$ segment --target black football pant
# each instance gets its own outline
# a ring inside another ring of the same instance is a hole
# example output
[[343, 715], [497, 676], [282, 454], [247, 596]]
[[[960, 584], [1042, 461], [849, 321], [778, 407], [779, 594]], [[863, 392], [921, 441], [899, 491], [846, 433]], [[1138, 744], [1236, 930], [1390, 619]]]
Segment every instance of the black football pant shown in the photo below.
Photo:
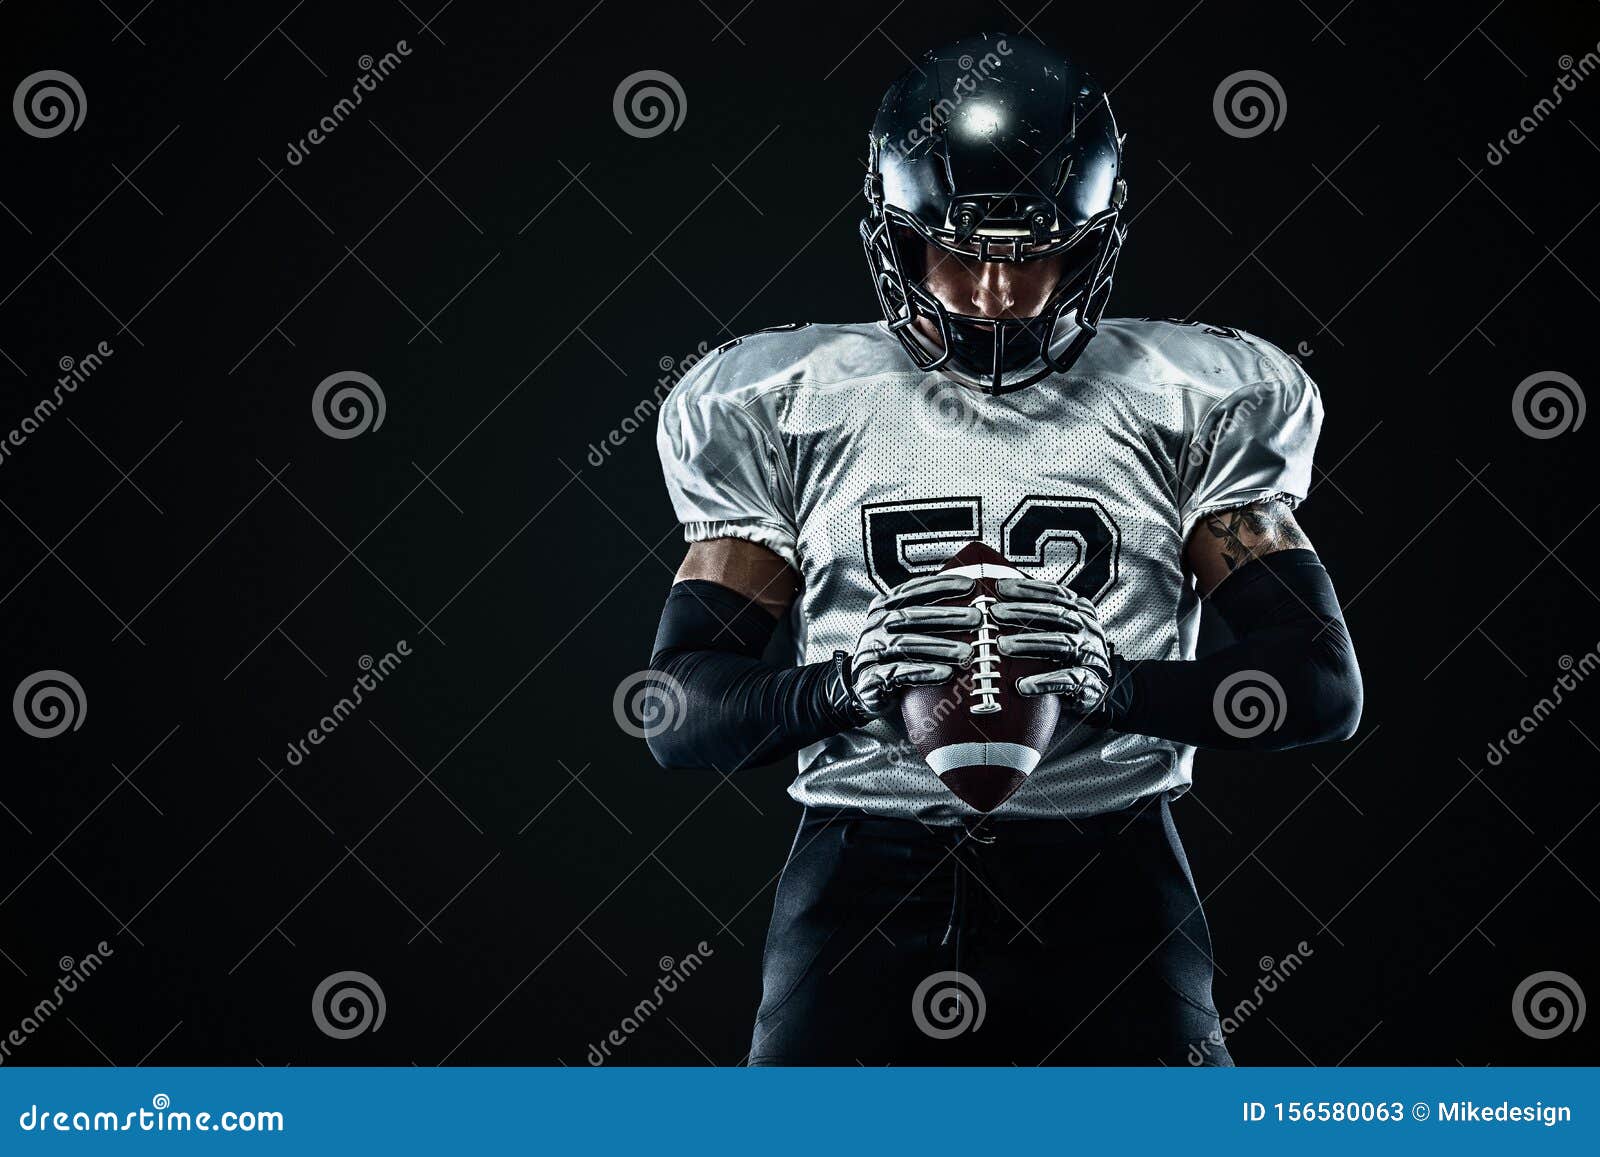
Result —
[[1072, 821], [987, 819], [970, 826], [943, 828], [838, 809], [807, 809], [779, 885], [764, 955], [762, 996], [749, 1064], [981, 1065], [1230, 1064], [1213, 1003], [1209, 933], [1165, 796], [1122, 812]]

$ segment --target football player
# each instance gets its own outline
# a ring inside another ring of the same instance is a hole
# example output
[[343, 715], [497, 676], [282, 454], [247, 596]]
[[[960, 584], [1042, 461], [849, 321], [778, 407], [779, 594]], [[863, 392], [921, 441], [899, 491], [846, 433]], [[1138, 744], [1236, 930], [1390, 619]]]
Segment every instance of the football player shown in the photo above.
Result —
[[[1025, 36], [985, 36], [933, 51], [888, 90], [870, 134], [862, 237], [883, 321], [785, 327], [739, 339], [698, 363], [663, 407], [658, 439], [668, 489], [690, 546], [662, 614], [652, 666], [688, 699], [684, 724], [650, 739], [663, 766], [734, 770], [800, 753], [791, 795], [806, 809], [774, 903], [750, 1063], [1230, 1063], [1213, 1000], [1210, 938], [1168, 803], [1188, 788], [1196, 747], [1277, 749], [1348, 738], [1359, 723], [1362, 681], [1332, 582], [1292, 511], [1309, 490], [1322, 409], [1317, 386], [1277, 347], [1239, 330], [1187, 322], [1102, 318], [1124, 232], [1123, 145], [1104, 91], [1076, 64]], [[1049, 750], [1006, 804], [982, 817], [946, 788], [906, 741], [895, 692], [917, 684], [953, 684], [972, 660], [976, 610], [947, 604], [973, 581], [937, 571], [971, 539], [986, 541], [1029, 578], [1002, 580], [992, 618], [1008, 626], [1001, 652], [1047, 660], [1046, 673], [1018, 680], [1020, 694], [1060, 696], [1063, 717]], [[772, 663], [763, 655], [785, 615], [794, 622], [795, 653]], [[1197, 657], [1201, 614], [1225, 624], [1227, 643]]]

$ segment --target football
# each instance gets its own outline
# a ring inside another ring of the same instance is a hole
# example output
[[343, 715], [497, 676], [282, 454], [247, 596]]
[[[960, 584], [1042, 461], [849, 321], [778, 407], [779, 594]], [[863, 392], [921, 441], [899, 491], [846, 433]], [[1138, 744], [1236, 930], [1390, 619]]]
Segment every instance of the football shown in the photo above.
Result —
[[980, 626], [962, 636], [977, 649], [971, 665], [945, 684], [907, 688], [902, 694], [900, 708], [907, 735], [930, 767], [956, 796], [981, 813], [993, 812], [1015, 792], [1038, 763], [1054, 734], [1060, 715], [1060, 700], [1054, 695], [1027, 697], [1016, 692], [1017, 679], [1050, 669], [1048, 663], [1033, 659], [1000, 656], [996, 645], [1001, 634], [1016, 633], [1014, 628], [1003, 629], [990, 618], [989, 609], [996, 600], [996, 579], [1024, 575], [983, 542], [971, 542], [954, 555], [941, 570], [970, 576], [978, 581], [973, 592], [945, 601], [943, 605], [973, 605], [981, 612]]

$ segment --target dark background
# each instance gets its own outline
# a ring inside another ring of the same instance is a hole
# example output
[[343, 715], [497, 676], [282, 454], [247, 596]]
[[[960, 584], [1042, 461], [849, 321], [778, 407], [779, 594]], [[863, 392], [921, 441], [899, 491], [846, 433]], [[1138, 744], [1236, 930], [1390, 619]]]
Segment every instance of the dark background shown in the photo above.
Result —
[[[1528, 375], [1556, 369], [1592, 386], [1600, 153], [1600, 79], [1586, 81], [1497, 166], [1485, 155], [1600, 37], [1593, 3], [1445, 6], [1358, 3], [986, 4], [585, 3], [573, 8], [407, 0], [300, 6], [15, 0], [0, 8], [0, 96], [41, 68], [70, 72], [88, 96], [81, 129], [36, 140], [0, 116], [0, 430], [17, 427], [71, 358], [108, 341], [114, 356], [0, 467], [0, 691], [45, 668], [71, 672], [88, 700], [80, 729], [46, 741], [0, 726], [0, 1034], [51, 992], [59, 961], [107, 940], [115, 954], [7, 1063], [575, 1063], [652, 990], [661, 961], [710, 945], [707, 963], [616, 1056], [619, 1063], [737, 1063], [747, 1052], [764, 924], [796, 815], [783, 766], [721, 777], [662, 772], [613, 719], [613, 691], [646, 663], [660, 601], [683, 550], [659, 476], [651, 426], [593, 464], [588, 454], [655, 389], [662, 365], [766, 324], [875, 316], [856, 235], [865, 128], [882, 90], [913, 54], [965, 32], [1022, 25], [1084, 59], [1110, 89], [1127, 144], [1132, 222], [1110, 313], [1192, 316], [1252, 330], [1301, 355], [1328, 405], [1316, 486], [1301, 518], [1340, 585], [1367, 678], [1367, 714], [1352, 744], [1279, 755], [1201, 754], [1196, 789], [1177, 808], [1218, 948], [1220, 1007], [1249, 994], [1262, 966], [1307, 942], [1314, 955], [1232, 1038], [1241, 1064], [1595, 1062], [1595, 1028], [1536, 1041], [1516, 1029], [1511, 994], [1526, 975], [1558, 969], [1595, 992], [1597, 687], [1584, 685], [1497, 767], [1484, 754], [1596, 642], [1594, 421], [1549, 440], [1519, 431], [1510, 398]], [[320, 980], [346, 968], [371, 974], [387, 998], [382, 1029], [343, 1041], [319, 1032], [308, 1005]], [[311, 419], [311, 391], [341, 369], [372, 374], [387, 397], [384, 425], [350, 441], [325, 437]], [[688, 97], [679, 131], [639, 140], [619, 130], [610, 102], [621, 78], [645, 68], [671, 72]], [[1246, 68], [1273, 74], [1288, 99], [1278, 130], [1241, 140], [1221, 132], [1211, 102], [1221, 79]], [[284, 751], [401, 638], [414, 654], [299, 768]], [[399, 39], [412, 55], [297, 167], [285, 152]]]

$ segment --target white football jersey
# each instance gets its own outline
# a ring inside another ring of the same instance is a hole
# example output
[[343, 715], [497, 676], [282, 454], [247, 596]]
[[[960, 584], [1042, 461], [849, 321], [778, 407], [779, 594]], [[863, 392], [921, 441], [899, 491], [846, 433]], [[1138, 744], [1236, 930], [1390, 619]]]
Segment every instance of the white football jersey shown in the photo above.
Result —
[[[702, 359], [673, 390], [662, 410], [657, 442], [669, 492], [689, 542], [732, 536], [760, 543], [786, 559], [804, 579], [795, 614], [798, 663], [818, 662], [853, 649], [871, 599], [914, 575], [936, 571], [965, 541], [982, 539], [1026, 573], [1064, 583], [1097, 604], [1108, 637], [1129, 660], [1193, 658], [1198, 625], [1197, 595], [1181, 561], [1186, 538], [1202, 513], [1272, 497], [1294, 504], [1308, 491], [1322, 411], [1318, 390], [1295, 361], [1259, 338], [1228, 329], [1162, 320], [1107, 319], [1072, 369], [1006, 395], [986, 395], [915, 367], [884, 324], [808, 325], [758, 332]], [[1063, 720], [1048, 752], [996, 817], [1059, 818], [1107, 812], [1190, 782], [1193, 747]], [[882, 719], [803, 749], [791, 795], [805, 805], [849, 807], [944, 825], [975, 814], [945, 787], [896, 728]]]

